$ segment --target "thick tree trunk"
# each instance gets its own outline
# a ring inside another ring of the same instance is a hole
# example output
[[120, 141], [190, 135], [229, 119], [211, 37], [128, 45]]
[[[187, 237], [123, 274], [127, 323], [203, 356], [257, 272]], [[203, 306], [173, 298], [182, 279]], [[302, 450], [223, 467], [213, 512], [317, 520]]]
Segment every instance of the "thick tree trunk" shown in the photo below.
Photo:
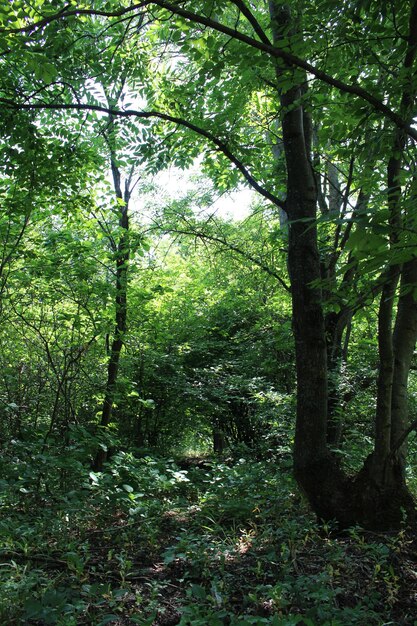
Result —
[[[402, 520], [402, 508], [411, 513], [414, 509], [412, 499], [402, 480], [397, 461], [389, 457], [391, 432], [387, 415], [377, 425], [378, 441], [375, 453], [369, 457], [362, 470], [354, 480], [349, 479], [341, 470], [336, 461], [328, 452], [326, 439], [328, 398], [327, 361], [326, 337], [321, 294], [319, 287], [321, 276], [316, 228], [317, 190], [310, 160], [309, 130], [304, 128], [306, 118], [300, 98], [305, 95], [306, 89], [299, 72], [290, 67], [283, 69], [277, 66], [277, 80], [279, 85], [283, 73], [292, 74], [293, 86], [285, 91], [280, 91], [283, 141], [287, 171], [287, 189], [286, 208], [289, 219], [289, 251], [288, 262], [291, 284], [297, 379], [297, 407], [294, 458], [295, 477], [318, 517], [327, 520], [336, 520], [343, 528], [357, 523], [369, 528], [381, 529], [399, 526]], [[274, 0], [269, 1], [274, 43], [280, 45], [283, 32], [288, 37], [291, 15], [289, 7]], [[381, 305], [380, 324], [381, 333], [390, 326], [393, 289], [396, 284], [392, 281]], [[381, 336], [382, 358], [387, 367], [393, 362], [389, 341], [385, 347]], [[380, 386], [382, 403], [382, 390], [389, 393], [393, 383], [383, 378]], [[391, 405], [389, 398], [389, 415]]]
[[[291, 284], [297, 379], [297, 408], [294, 456], [294, 466], [296, 478], [317, 511], [323, 508], [321, 483], [325, 480], [326, 470], [329, 466], [326, 443], [327, 385], [327, 357], [324, 322], [320, 288], [311, 286], [320, 281], [321, 274], [315, 221], [316, 217], [317, 190], [310, 159], [310, 129], [303, 126], [308, 119], [304, 114], [300, 99], [306, 88], [301, 84], [297, 84], [288, 90], [279, 92], [282, 111], [282, 130], [287, 172], [287, 186], [286, 209], [289, 219], [289, 249], [288, 262]], [[270, 4], [274, 43], [279, 44], [284, 31], [288, 31], [291, 16], [289, 7], [272, 0]], [[282, 68], [277, 68], [277, 80], [279, 84], [282, 74]], [[313, 473], [320, 483], [312, 485], [311, 479]], [[294, 73], [293, 68], [287, 68], [286, 73]]]

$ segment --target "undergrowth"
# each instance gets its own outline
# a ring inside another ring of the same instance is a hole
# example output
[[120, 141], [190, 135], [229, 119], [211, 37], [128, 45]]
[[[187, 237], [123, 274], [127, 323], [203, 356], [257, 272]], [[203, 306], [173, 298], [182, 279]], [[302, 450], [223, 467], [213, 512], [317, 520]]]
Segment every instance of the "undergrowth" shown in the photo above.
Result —
[[215, 626], [220, 625], [323, 626], [398, 624], [404, 626], [417, 625], [415, 605], [416, 559], [414, 543], [405, 530], [396, 534], [374, 535], [355, 529], [339, 537], [330, 526], [319, 527], [294, 486], [287, 457], [258, 460], [246, 451], [227, 459], [169, 459], [118, 452], [103, 473], [93, 473], [82, 461], [87, 450], [78, 441], [60, 451], [53, 441], [46, 445], [34, 439], [26, 442], [13, 442], [2, 456], [0, 543], [0, 623], [12, 626], [20, 624], [72, 626], [84, 625]]

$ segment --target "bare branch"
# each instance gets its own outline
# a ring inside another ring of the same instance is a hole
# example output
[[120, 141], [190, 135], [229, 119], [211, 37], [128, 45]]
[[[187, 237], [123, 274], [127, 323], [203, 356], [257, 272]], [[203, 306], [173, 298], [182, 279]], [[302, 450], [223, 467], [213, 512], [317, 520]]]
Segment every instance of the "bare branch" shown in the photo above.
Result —
[[282, 279], [280, 275], [259, 259], [253, 256], [249, 253], [228, 241], [225, 238], [205, 233], [204, 232], [190, 229], [190, 230], [175, 228], [163, 228], [165, 232], [173, 233], [180, 235], [191, 236], [201, 240], [220, 244], [225, 248], [245, 258], [271, 276], [276, 279], [287, 292], [292, 291], [288, 284]]

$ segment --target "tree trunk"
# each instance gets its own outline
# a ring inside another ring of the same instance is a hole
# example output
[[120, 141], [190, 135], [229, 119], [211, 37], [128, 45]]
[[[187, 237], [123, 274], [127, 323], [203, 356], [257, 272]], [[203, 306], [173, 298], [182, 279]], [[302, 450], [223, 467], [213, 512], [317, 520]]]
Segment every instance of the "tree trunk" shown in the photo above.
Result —
[[325, 320], [325, 330], [327, 345], [328, 379], [327, 425], [327, 443], [332, 448], [337, 448], [340, 444], [343, 426], [343, 421], [341, 413], [345, 402], [340, 389], [343, 365], [346, 363], [347, 357], [348, 332], [352, 317], [352, 310], [347, 307], [338, 312], [332, 312], [326, 315]]
[[[408, 378], [413, 354], [417, 338], [417, 307], [416, 296], [417, 274], [417, 259], [411, 259], [404, 264], [401, 280], [398, 308], [393, 338], [394, 352], [394, 365], [391, 416], [392, 421], [390, 449], [394, 450], [398, 442], [408, 427], [409, 416], [408, 411]], [[406, 441], [395, 452], [401, 474], [404, 478], [406, 452]]]
[[225, 437], [223, 432], [220, 427], [221, 426], [215, 425], [213, 429], [213, 449], [214, 453], [218, 454], [222, 454], [224, 452], [226, 444], [225, 443]]
[[[375, 459], [379, 468], [379, 446], [366, 462], [362, 470], [354, 480], [348, 478], [328, 451], [326, 443], [328, 395], [326, 336], [321, 293], [319, 287], [321, 275], [316, 228], [317, 189], [310, 161], [310, 133], [304, 128], [305, 119], [301, 97], [306, 95], [306, 88], [300, 72], [288, 67], [277, 66], [277, 79], [278, 85], [283, 72], [292, 74], [293, 86], [280, 94], [283, 141], [287, 171], [287, 191], [286, 208], [289, 219], [289, 252], [288, 261], [291, 284], [297, 379], [297, 407], [294, 458], [295, 477], [318, 517], [327, 520], [335, 520], [344, 528], [354, 524], [377, 529], [399, 526], [402, 520], [402, 508], [413, 511], [413, 502], [398, 472], [398, 465], [392, 460], [388, 462], [389, 452], [386, 448], [386, 421], [379, 424], [381, 436], [381, 455], [385, 458], [384, 473], [375, 480]], [[269, 4], [272, 25], [274, 44], [279, 46], [283, 33], [289, 38], [290, 7], [271, 0]], [[382, 302], [380, 329], [387, 328], [390, 321], [389, 308], [384, 308], [385, 302], [392, 304], [392, 300]]]
[[[403, 130], [395, 129], [387, 170], [387, 190], [389, 214], [390, 238], [394, 258], [391, 265], [386, 272], [386, 278], [380, 303], [378, 336], [380, 359], [380, 369], [378, 381], [378, 389], [372, 476], [373, 480], [385, 487], [393, 483], [398, 490], [405, 490], [404, 470], [405, 466], [405, 446], [401, 446], [402, 454], [392, 455], [391, 451], [406, 428], [408, 418], [407, 399], [407, 386], [409, 369], [416, 338], [416, 308], [413, 294], [416, 275], [415, 260], [408, 261], [401, 268], [401, 260], [397, 261], [395, 257], [401, 237], [404, 219], [402, 203], [401, 174], [407, 137]], [[403, 118], [412, 121], [416, 91], [415, 81], [412, 80], [417, 48], [417, 0], [410, 11], [408, 45], [403, 64], [404, 82], [401, 98], [400, 111]], [[393, 301], [395, 296], [400, 275], [401, 275], [402, 294], [398, 304], [394, 338], [392, 324]]]
[[377, 398], [375, 428], [375, 446], [373, 458], [374, 468], [373, 475], [375, 480], [383, 485], [384, 481], [384, 467], [390, 451], [391, 435], [391, 414], [392, 392], [394, 369], [394, 356], [393, 337], [392, 333], [394, 302], [399, 275], [399, 268], [395, 267], [389, 267], [384, 277], [385, 282], [381, 296], [378, 315], [378, 333], [379, 367], [377, 386]]
[[[402, 479], [404, 480], [406, 449], [406, 441], [397, 449], [397, 442], [403, 437], [408, 425], [408, 379], [411, 361], [417, 337], [417, 307], [415, 293], [417, 282], [417, 260], [413, 258], [404, 263], [401, 275], [400, 293], [393, 337], [394, 363], [391, 415], [391, 450], [395, 452], [395, 456]], [[415, 62], [417, 51], [417, 2], [415, 0], [410, 12], [408, 44], [403, 69], [408, 79], [404, 84], [401, 101], [401, 113], [405, 119], [413, 120], [417, 88], [415, 80]], [[400, 179], [402, 161], [398, 163], [399, 158], [403, 155], [408, 139], [402, 131], [397, 130], [395, 136], [391, 164], [392, 170], [391, 177], [388, 181], [391, 196], [399, 202], [401, 194]], [[407, 223], [407, 217], [403, 220]]]
[[[327, 346], [328, 374], [327, 443], [333, 449], [339, 447], [341, 441], [343, 425], [343, 410], [345, 402], [345, 397], [341, 390], [342, 370], [347, 361], [347, 357], [353, 311], [352, 305], [346, 304], [340, 298], [339, 303], [340, 308], [338, 312], [330, 311], [325, 317], [325, 330]], [[349, 222], [342, 236], [340, 226], [337, 226], [332, 250], [325, 264], [323, 277], [330, 286], [326, 297], [332, 295], [332, 288], [337, 288], [337, 262], [348, 241], [351, 230], [352, 222]], [[349, 253], [348, 268], [344, 274], [339, 286], [341, 294], [346, 289], [348, 293], [352, 293], [357, 282], [358, 269], [357, 264], [353, 256]], [[329, 214], [339, 217], [341, 203], [339, 181], [335, 172], [330, 173], [329, 166], [329, 185], [332, 190], [337, 190], [337, 194], [330, 195], [329, 202]], [[350, 163], [349, 175], [346, 189], [342, 215], [346, 217], [348, 205], [348, 196], [353, 176], [353, 157]], [[364, 209], [367, 202], [367, 196], [360, 190], [354, 214], [359, 210]]]
[[[124, 194], [121, 185], [121, 174], [116, 162], [116, 157], [112, 143], [113, 138], [109, 139], [111, 158], [111, 168], [116, 199], [119, 210], [119, 225], [121, 232], [119, 242], [116, 249], [116, 284], [115, 307], [115, 323], [114, 334], [111, 346], [107, 370], [107, 377], [100, 426], [103, 430], [109, 426], [112, 414], [121, 352], [123, 346], [127, 323], [127, 301], [128, 267], [130, 254], [129, 245], [129, 219], [128, 210], [131, 191], [130, 186], [130, 179], [126, 180]], [[102, 471], [104, 463], [107, 459], [107, 450], [101, 446], [97, 451], [93, 465], [94, 471]], [[114, 120], [110, 119], [110, 130], [113, 131], [112, 124]]]
[[[396, 260], [404, 219], [404, 209], [401, 202], [402, 192], [400, 181], [407, 138], [402, 129], [395, 129], [387, 173], [387, 178], [390, 237], [393, 253], [390, 266], [385, 273], [386, 280], [381, 297], [379, 313], [379, 329], [380, 371], [379, 376], [374, 451], [366, 461], [354, 484], [354, 496], [361, 514], [360, 524], [376, 529], [398, 528], [403, 521], [404, 512], [410, 524], [416, 522], [415, 504], [405, 482], [405, 439], [408, 418], [407, 401], [407, 385], [410, 366], [417, 335], [417, 307], [413, 292], [417, 283], [417, 259], [407, 260], [401, 268], [401, 260]], [[404, 59], [403, 72], [404, 84], [401, 97], [400, 112], [403, 119], [412, 121], [417, 84], [412, 79], [417, 47], [417, 0], [410, 10], [408, 45]], [[394, 330], [392, 330], [393, 306], [399, 276], [401, 276], [401, 287]]]
[[[326, 444], [327, 386], [327, 361], [325, 331], [320, 289], [311, 285], [320, 281], [320, 264], [315, 221], [316, 217], [317, 191], [310, 159], [310, 147], [309, 142], [311, 135], [304, 127], [305, 118], [300, 100], [305, 87], [301, 84], [297, 84], [279, 95], [282, 111], [282, 130], [287, 172], [287, 186], [286, 209], [289, 219], [289, 246], [288, 263], [291, 285], [297, 380], [297, 408], [294, 459], [295, 476], [316, 509], [320, 488], [317, 484], [312, 491], [310, 482], [312, 466], [318, 469], [325, 466], [328, 457]], [[274, 44], [279, 44], [284, 31], [288, 32], [291, 16], [289, 7], [272, 0], [269, 5], [273, 29]], [[277, 80], [279, 84], [283, 69], [277, 66]], [[293, 68], [287, 68], [285, 72], [294, 74]]]

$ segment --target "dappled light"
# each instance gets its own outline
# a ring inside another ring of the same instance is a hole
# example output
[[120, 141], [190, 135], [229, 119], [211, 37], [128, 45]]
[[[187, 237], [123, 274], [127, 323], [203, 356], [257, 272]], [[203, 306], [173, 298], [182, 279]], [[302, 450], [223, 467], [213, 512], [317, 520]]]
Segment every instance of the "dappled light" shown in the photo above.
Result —
[[[8, 602], [3, 604], [3, 615], [12, 615], [16, 601], [21, 602], [20, 616], [28, 623], [135, 623], [152, 624], [198, 623], [207, 619], [243, 624], [300, 623], [307, 618], [314, 624], [337, 623], [379, 624], [380, 617], [399, 621], [403, 612], [412, 614], [415, 598], [415, 576], [411, 559], [416, 541], [404, 531], [397, 535], [380, 536], [355, 529], [341, 537], [332, 526], [318, 526], [305, 503], [294, 492], [294, 483], [286, 466], [274, 458], [256, 462], [251, 451], [240, 458], [220, 460], [205, 456], [203, 468], [196, 465], [181, 471], [175, 461], [153, 456], [138, 458], [122, 454], [101, 474], [94, 474], [56, 456], [52, 450], [44, 454], [44, 470], [64, 463], [68, 492], [36, 491], [12, 471], [17, 455], [2, 467], [7, 487], [3, 487], [3, 506], [9, 517], [1, 522], [1, 536], [9, 542], [1, 550], [2, 559], [11, 558], [4, 584]], [[32, 466], [33, 480], [36, 484], [42, 469]]]
[[417, 0], [296, 0], [260, 2], [249, 0], [6, 0], [0, 4], [0, 623], [9, 626], [382, 626], [417, 626], [417, 440], [417, 227], [416, 198]]

